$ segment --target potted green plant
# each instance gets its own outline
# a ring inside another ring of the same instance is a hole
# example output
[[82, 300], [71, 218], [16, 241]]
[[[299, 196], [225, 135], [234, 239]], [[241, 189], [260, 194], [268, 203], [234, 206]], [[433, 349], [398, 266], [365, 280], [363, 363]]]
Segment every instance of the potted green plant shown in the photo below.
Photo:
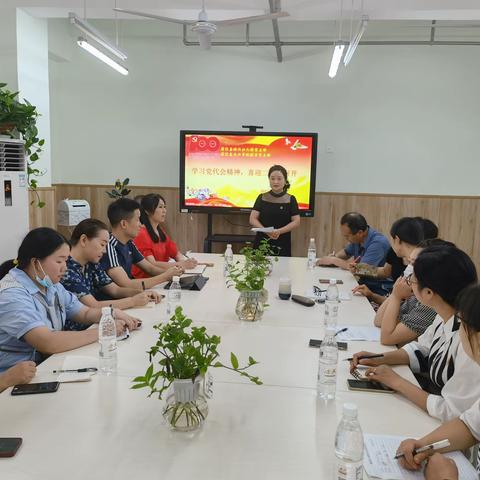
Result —
[[41, 201], [37, 190], [38, 182], [34, 177], [38, 177], [45, 174], [34, 166], [38, 160], [44, 144], [44, 139], [39, 139], [36, 123], [39, 116], [36, 107], [32, 105], [25, 99], [23, 103], [18, 100], [18, 92], [13, 92], [7, 89], [5, 83], [0, 83], [0, 134], [8, 135], [11, 138], [21, 138], [25, 141], [24, 146], [27, 157], [27, 170], [28, 186], [35, 192], [37, 199], [37, 206], [41, 208], [45, 206], [45, 202]]
[[157, 393], [159, 400], [168, 390], [163, 416], [172, 429], [180, 431], [194, 431], [202, 425], [208, 414], [208, 406], [204, 389], [205, 376], [209, 368], [225, 368], [238, 373], [258, 385], [262, 384], [259, 378], [249, 374], [245, 371], [258, 362], [250, 356], [247, 365], [240, 367], [239, 362], [233, 351], [230, 356], [230, 367], [217, 360], [219, 356], [218, 349], [221, 340], [219, 336], [209, 335], [204, 326], [198, 327], [192, 325], [192, 320], [186, 317], [181, 307], [177, 307], [169, 322], [154, 325], [154, 329], [158, 331], [158, 339], [148, 352], [150, 364], [144, 375], [134, 378], [132, 389], [146, 388], [150, 390], [149, 396]]
[[261, 319], [268, 300], [268, 292], [264, 287], [265, 279], [271, 273], [273, 266], [273, 261], [279, 261], [275, 251], [267, 239], [262, 239], [258, 248], [254, 248], [250, 245], [243, 247], [240, 253], [244, 255], [245, 262], [237, 261], [228, 268], [227, 276], [229, 286], [234, 286], [240, 293], [235, 310], [239, 319], [245, 321], [256, 321]]
[[129, 178], [125, 178], [122, 182], [120, 179], [116, 179], [114, 186], [114, 188], [110, 191], [106, 191], [105, 193], [112, 199], [116, 200], [127, 196], [130, 194], [131, 190], [127, 188], [127, 187], [129, 183]]

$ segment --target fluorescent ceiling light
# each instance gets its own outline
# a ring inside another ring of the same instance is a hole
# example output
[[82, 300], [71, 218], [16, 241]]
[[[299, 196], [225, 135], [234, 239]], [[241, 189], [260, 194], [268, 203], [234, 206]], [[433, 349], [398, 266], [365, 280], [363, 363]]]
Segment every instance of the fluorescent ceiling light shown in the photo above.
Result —
[[351, 41], [346, 52], [343, 62], [346, 67], [348, 65], [356, 49], [364, 33], [368, 23], [368, 16], [362, 16], [358, 30], [355, 36]]
[[128, 75], [129, 71], [125, 67], [118, 63], [114, 60], [103, 53], [94, 46], [88, 43], [86, 39], [79, 37], [77, 42], [79, 46], [105, 63], [115, 70], [123, 75]]
[[336, 76], [339, 65], [340, 64], [343, 53], [345, 46], [346, 45], [340, 44], [336, 44], [334, 50], [328, 75], [329, 75], [330, 78], [334, 78]]
[[127, 54], [114, 45], [107, 39], [96, 29], [91, 25], [84, 20], [82, 20], [74, 13], [70, 11], [69, 16], [70, 22], [82, 31], [86, 35], [90, 37], [120, 59], [125, 60], [127, 59]]

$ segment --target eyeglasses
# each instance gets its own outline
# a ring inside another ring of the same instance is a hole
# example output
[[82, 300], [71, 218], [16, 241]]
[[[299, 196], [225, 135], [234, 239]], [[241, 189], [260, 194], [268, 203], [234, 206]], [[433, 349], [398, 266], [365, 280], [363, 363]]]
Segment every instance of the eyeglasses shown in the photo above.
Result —
[[418, 282], [412, 278], [414, 274], [413, 273], [409, 275], [405, 278], [405, 280], [408, 286], [412, 286], [412, 284], [417, 284]]

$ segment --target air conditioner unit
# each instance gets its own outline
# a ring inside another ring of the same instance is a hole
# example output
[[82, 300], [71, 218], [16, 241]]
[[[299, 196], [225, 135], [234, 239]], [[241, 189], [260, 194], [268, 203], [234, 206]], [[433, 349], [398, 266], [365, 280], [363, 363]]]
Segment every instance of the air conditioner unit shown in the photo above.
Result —
[[2, 226], [2, 233], [0, 236], [0, 261], [16, 258], [19, 245], [29, 229], [29, 208], [24, 141], [0, 137], [0, 223]]

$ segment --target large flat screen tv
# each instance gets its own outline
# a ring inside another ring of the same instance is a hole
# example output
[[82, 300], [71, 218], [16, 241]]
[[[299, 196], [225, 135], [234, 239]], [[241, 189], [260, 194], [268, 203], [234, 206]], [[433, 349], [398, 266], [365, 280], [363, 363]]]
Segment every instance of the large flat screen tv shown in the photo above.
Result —
[[286, 168], [291, 186], [289, 193], [295, 196], [299, 205], [301, 216], [311, 217], [314, 213], [314, 205], [317, 149], [317, 133], [267, 132], [181, 130], [180, 135], [180, 212], [226, 213], [250, 211], [258, 195], [269, 190], [268, 171], [272, 165], [279, 164]]

